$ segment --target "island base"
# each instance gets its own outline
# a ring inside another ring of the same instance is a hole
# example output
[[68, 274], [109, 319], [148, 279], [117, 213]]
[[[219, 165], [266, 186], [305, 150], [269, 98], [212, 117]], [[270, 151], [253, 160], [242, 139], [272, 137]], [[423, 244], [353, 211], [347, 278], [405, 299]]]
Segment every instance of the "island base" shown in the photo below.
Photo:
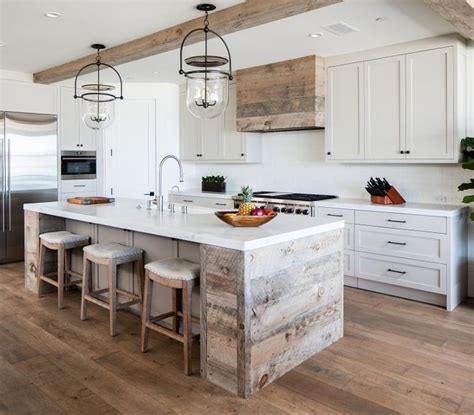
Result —
[[248, 251], [240, 251], [201, 244], [201, 375], [209, 381], [241, 397], [248, 397], [333, 343], [343, 336], [343, 251], [342, 228], [309, 237]]

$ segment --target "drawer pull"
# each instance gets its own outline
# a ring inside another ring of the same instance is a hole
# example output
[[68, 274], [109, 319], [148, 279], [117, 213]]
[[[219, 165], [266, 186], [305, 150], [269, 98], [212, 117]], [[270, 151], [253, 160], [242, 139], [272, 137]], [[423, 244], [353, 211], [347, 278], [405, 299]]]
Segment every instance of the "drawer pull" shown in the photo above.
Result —
[[227, 204], [225, 203], [215, 203], [215, 205], [220, 206], [227, 206]]
[[183, 199], [183, 202], [189, 203], [193, 203], [193, 200], [189, 200]]
[[408, 272], [395, 270], [389, 268], [387, 271], [394, 273], [400, 274], [404, 274], [403, 275], [407, 273]]
[[327, 216], [336, 217], [343, 217], [343, 215], [341, 214], [327, 214]]
[[72, 187], [87, 187], [84, 185], [75, 185]]
[[395, 220], [389, 219], [386, 221], [390, 222], [399, 223], [407, 223], [407, 221], [405, 220]]
[[406, 246], [407, 244], [408, 243], [396, 242], [392, 241], [388, 241], [388, 244], [398, 245], [402, 246]]

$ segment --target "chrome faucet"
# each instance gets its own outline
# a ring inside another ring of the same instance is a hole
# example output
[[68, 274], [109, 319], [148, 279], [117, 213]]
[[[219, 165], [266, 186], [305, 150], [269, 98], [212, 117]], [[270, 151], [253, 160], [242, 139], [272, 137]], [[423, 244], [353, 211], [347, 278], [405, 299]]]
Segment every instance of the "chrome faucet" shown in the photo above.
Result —
[[158, 187], [157, 198], [156, 202], [158, 210], [162, 211], [164, 210], [163, 203], [164, 205], [163, 190], [163, 172], [162, 172], [165, 161], [169, 159], [174, 159], [178, 163], [179, 169], [179, 181], [182, 182], [184, 181], [183, 176], [183, 167], [181, 162], [177, 156], [171, 155], [166, 155], [161, 161], [159, 165], [159, 172]]

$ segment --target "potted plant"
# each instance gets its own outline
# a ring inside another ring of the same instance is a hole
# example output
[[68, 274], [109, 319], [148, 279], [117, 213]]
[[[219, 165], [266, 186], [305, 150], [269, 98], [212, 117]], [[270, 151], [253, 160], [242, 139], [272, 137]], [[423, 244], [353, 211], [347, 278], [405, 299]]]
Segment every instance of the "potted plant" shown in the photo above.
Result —
[[[474, 170], [474, 137], [467, 137], [461, 141], [463, 151], [465, 158], [465, 162], [461, 165], [465, 169]], [[471, 178], [469, 182], [459, 185], [458, 188], [459, 191], [464, 191], [474, 189], [474, 178]], [[470, 203], [474, 202], [474, 195], [468, 195], [463, 197], [463, 203]], [[474, 221], [474, 212], [471, 212], [470, 218]]]
[[216, 192], [225, 193], [226, 189], [226, 177], [222, 176], [203, 176], [202, 179], [202, 191], [205, 192]]

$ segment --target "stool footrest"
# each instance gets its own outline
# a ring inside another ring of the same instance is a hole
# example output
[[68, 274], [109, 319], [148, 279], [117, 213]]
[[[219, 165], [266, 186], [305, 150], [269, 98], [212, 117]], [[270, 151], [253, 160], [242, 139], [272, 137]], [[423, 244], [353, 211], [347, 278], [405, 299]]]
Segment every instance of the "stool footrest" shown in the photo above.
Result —
[[[182, 343], [184, 343], [184, 335], [179, 334], [174, 331], [152, 321], [149, 321], [145, 323], [146, 327], [152, 330], [178, 341]], [[192, 335], [192, 340], [196, 340], [199, 339], [200, 335], [201, 334], [196, 334]], [[154, 320], [156, 321], [156, 317]]]
[[[110, 309], [110, 305], [109, 298], [101, 294], [109, 291], [106, 289], [101, 289], [96, 291], [88, 293], [84, 297], [85, 300], [107, 309]], [[136, 304], [140, 304], [142, 300], [138, 297], [129, 301], [121, 303], [116, 303], [116, 310], [121, 309], [129, 307]]]
[[[57, 279], [57, 273], [54, 272], [43, 275], [40, 275], [39, 278], [43, 281], [47, 283], [56, 287], [60, 286], [59, 285]], [[81, 284], [82, 284], [82, 279], [75, 279], [77, 280], [72, 280], [68, 282], [65, 281], [63, 285], [65, 287]], [[50, 278], [54, 276], [56, 279]]]

